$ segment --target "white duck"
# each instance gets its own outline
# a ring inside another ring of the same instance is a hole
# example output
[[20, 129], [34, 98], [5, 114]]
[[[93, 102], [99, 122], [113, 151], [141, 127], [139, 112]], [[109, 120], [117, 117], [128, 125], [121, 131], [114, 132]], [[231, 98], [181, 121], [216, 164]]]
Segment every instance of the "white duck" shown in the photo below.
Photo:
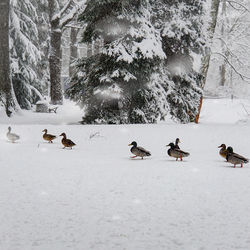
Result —
[[11, 127], [8, 127], [7, 138], [13, 143], [21, 138], [20, 137], [20, 136], [14, 133], [11, 133]]

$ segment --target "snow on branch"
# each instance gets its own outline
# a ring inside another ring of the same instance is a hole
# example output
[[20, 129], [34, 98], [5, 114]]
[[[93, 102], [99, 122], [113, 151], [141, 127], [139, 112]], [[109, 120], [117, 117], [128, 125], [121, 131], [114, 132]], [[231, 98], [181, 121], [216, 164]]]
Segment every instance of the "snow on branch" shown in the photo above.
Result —
[[73, 2], [75, 2], [73, 0], [69, 0], [67, 4], [62, 8], [58, 15], [59, 15], [60, 19], [64, 14], [70, 7], [72, 3]]
[[[236, 1], [231, 0], [227, 0], [227, 1], [231, 7], [237, 10], [241, 10], [243, 8], [245, 11], [250, 12], [250, 10], [244, 5]], [[234, 4], [237, 5], [238, 5], [242, 8], [240, 9], [236, 8], [234, 5]]]
[[[68, 6], [66, 9], [66, 5], [60, 12], [60, 24], [61, 28], [63, 28], [67, 25], [72, 21], [79, 11], [81, 9], [85, 6], [86, 6], [86, 1], [84, 1], [80, 4], [77, 2], [73, 0], [69, 1]], [[64, 15], [65, 13], [71, 6], [72, 8], [68, 14]], [[73, 8], [72, 6], [73, 4]]]
[[250, 80], [250, 77], [244, 75], [238, 71], [228, 59], [226, 56], [221, 53], [217, 52], [213, 52], [213, 54], [216, 54], [221, 56], [225, 59], [226, 63], [228, 63], [232, 69], [233, 69], [236, 74], [240, 76], [243, 81], [246, 79]]

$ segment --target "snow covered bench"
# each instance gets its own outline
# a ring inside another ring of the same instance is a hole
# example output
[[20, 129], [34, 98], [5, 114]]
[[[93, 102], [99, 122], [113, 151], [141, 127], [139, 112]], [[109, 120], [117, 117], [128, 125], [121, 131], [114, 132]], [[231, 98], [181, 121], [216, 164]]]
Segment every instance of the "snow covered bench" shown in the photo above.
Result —
[[49, 106], [49, 103], [46, 101], [38, 101], [36, 104], [36, 112], [43, 113], [50, 113], [52, 112], [57, 113], [57, 111], [58, 107], [54, 106]]

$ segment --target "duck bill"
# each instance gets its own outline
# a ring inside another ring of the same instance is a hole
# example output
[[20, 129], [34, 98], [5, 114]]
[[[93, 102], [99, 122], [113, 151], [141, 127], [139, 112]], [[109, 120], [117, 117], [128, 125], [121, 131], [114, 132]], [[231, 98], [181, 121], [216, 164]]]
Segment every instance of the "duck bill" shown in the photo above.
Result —
[[219, 148], [223, 147], [221, 146], [221, 145], [217, 147]]
[[132, 146], [132, 144], [128, 144], [128, 146]]

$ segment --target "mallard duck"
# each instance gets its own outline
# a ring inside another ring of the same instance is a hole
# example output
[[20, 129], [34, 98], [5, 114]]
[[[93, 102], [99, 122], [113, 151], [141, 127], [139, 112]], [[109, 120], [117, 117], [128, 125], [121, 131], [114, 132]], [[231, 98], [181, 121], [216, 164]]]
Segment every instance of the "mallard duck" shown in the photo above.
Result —
[[180, 143], [180, 139], [178, 138], [176, 138], [175, 144], [175, 148], [179, 149], [181, 148], [177, 145]]
[[53, 141], [56, 137], [57, 136], [53, 135], [47, 133], [47, 129], [45, 129], [41, 132], [44, 132], [43, 137], [43, 139], [49, 142], [49, 143], [53, 143]]
[[221, 148], [219, 152], [219, 153], [222, 157], [226, 159], [227, 152], [226, 145], [224, 144], [220, 144], [222, 145], [218, 146], [218, 148]]
[[243, 167], [243, 163], [248, 163], [249, 161], [249, 160], [242, 156], [233, 152], [233, 148], [229, 146], [226, 151], [227, 151], [226, 160], [234, 165], [234, 169], [235, 168], [237, 164], [241, 164], [241, 168]]
[[177, 159], [176, 160], [177, 162], [179, 157], [182, 162], [182, 158], [185, 157], [186, 157], [190, 155], [188, 152], [185, 152], [177, 148], [176, 148], [174, 143], [171, 143], [166, 146], [170, 146], [170, 149], [168, 149], [168, 155]]
[[7, 138], [13, 143], [20, 139], [20, 136], [14, 133], [11, 133], [11, 127], [8, 127]]
[[64, 133], [63, 133], [59, 136], [63, 136], [62, 140], [61, 141], [65, 149], [65, 147], [68, 147], [72, 149], [72, 147], [76, 145], [74, 142], [69, 139], [66, 138], [66, 134]]
[[147, 156], [151, 156], [151, 153], [145, 149], [141, 147], [138, 147], [136, 142], [134, 140], [132, 143], [127, 146], [133, 146], [130, 150], [132, 154], [136, 155], [131, 157], [132, 158], [136, 158], [137, 156], [141, 157], [142, 160], [143, 158], [143, 157]]

